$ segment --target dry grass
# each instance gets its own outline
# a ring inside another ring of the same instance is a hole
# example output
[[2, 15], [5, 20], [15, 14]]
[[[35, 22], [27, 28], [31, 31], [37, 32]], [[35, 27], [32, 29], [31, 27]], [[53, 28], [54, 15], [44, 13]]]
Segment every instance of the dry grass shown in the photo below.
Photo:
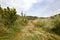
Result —
[[[55, 34], [50, 33], [45, 31], [40, 28], [35, 27], [33, 23], [29, 22], [21, 31], [22, 32], [19, 32], [15, 33], [15, 38], [14, 36], [13, 40], [60, 40], [60, 36], [59, 36]], [[36, 20], [35, 19], [35, 21], [36, 21]]]

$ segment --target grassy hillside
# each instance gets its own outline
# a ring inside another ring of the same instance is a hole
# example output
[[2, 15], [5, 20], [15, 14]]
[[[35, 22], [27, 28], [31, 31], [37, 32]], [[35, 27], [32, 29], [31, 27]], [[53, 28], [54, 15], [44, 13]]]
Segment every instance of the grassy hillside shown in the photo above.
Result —
[[24, 16], [26, 15], [22, 16], [24, 15], [21, 16], [16, 14], [16, 9], [7, 7], [8, 8], [1, 8], [0, 6], [0, 40], [60, 40], [60, 14], [53, 16], [45, 18], [41, 17], [41, 18], [29, 16]]

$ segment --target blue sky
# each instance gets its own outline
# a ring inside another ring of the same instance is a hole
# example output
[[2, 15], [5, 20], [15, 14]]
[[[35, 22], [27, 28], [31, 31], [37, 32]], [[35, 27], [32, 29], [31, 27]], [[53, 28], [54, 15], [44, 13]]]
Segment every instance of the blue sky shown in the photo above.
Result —
[[0, 0], [0, 5], [3, 7], [7, 7], [8, 6], [12, 8], [14, 7], [15, 9], [16, 7], [17, 13], [18, 14], [20, 15], [21, 11], [24, 11], [25, 14], [31, 16], [46, 17], [50, 16], [60, 13], [60, 0]]

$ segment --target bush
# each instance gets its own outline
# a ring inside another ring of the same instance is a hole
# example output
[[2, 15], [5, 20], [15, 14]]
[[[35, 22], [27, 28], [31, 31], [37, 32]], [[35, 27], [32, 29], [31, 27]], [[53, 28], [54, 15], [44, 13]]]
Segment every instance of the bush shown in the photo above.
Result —
[[60, 35], [60, 16], [56, 17], [55, 16], [54, 23], [54, 28], [52, 30], [53, 32], [59, 35]]
[[0, 10], [1, 12], [0, 13], [2, 21], [5, 26], [10, 25], [14, 23], [14, 20], [15, 22], [17, 18], [16, 14], [16, 10], [13, 8], [14, 9], [10, 9], [9, 7], [2, 9], [0, 6]]

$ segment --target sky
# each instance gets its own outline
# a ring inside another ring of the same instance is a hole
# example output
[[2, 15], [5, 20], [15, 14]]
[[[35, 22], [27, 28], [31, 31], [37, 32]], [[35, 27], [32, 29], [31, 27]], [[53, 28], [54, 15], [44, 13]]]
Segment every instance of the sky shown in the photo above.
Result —
[[15, 8], [17, 10], [17, 14], [19, 14], [20, 15], [22, 11], [24, 11], [22, 12], [28, 16], [34, 16], [43, 17], [47, 17], [60, 13], [60, 0], [0, 0], [0, 5], [3, 7], [8, 7], [6, 6], [13, 8]]

